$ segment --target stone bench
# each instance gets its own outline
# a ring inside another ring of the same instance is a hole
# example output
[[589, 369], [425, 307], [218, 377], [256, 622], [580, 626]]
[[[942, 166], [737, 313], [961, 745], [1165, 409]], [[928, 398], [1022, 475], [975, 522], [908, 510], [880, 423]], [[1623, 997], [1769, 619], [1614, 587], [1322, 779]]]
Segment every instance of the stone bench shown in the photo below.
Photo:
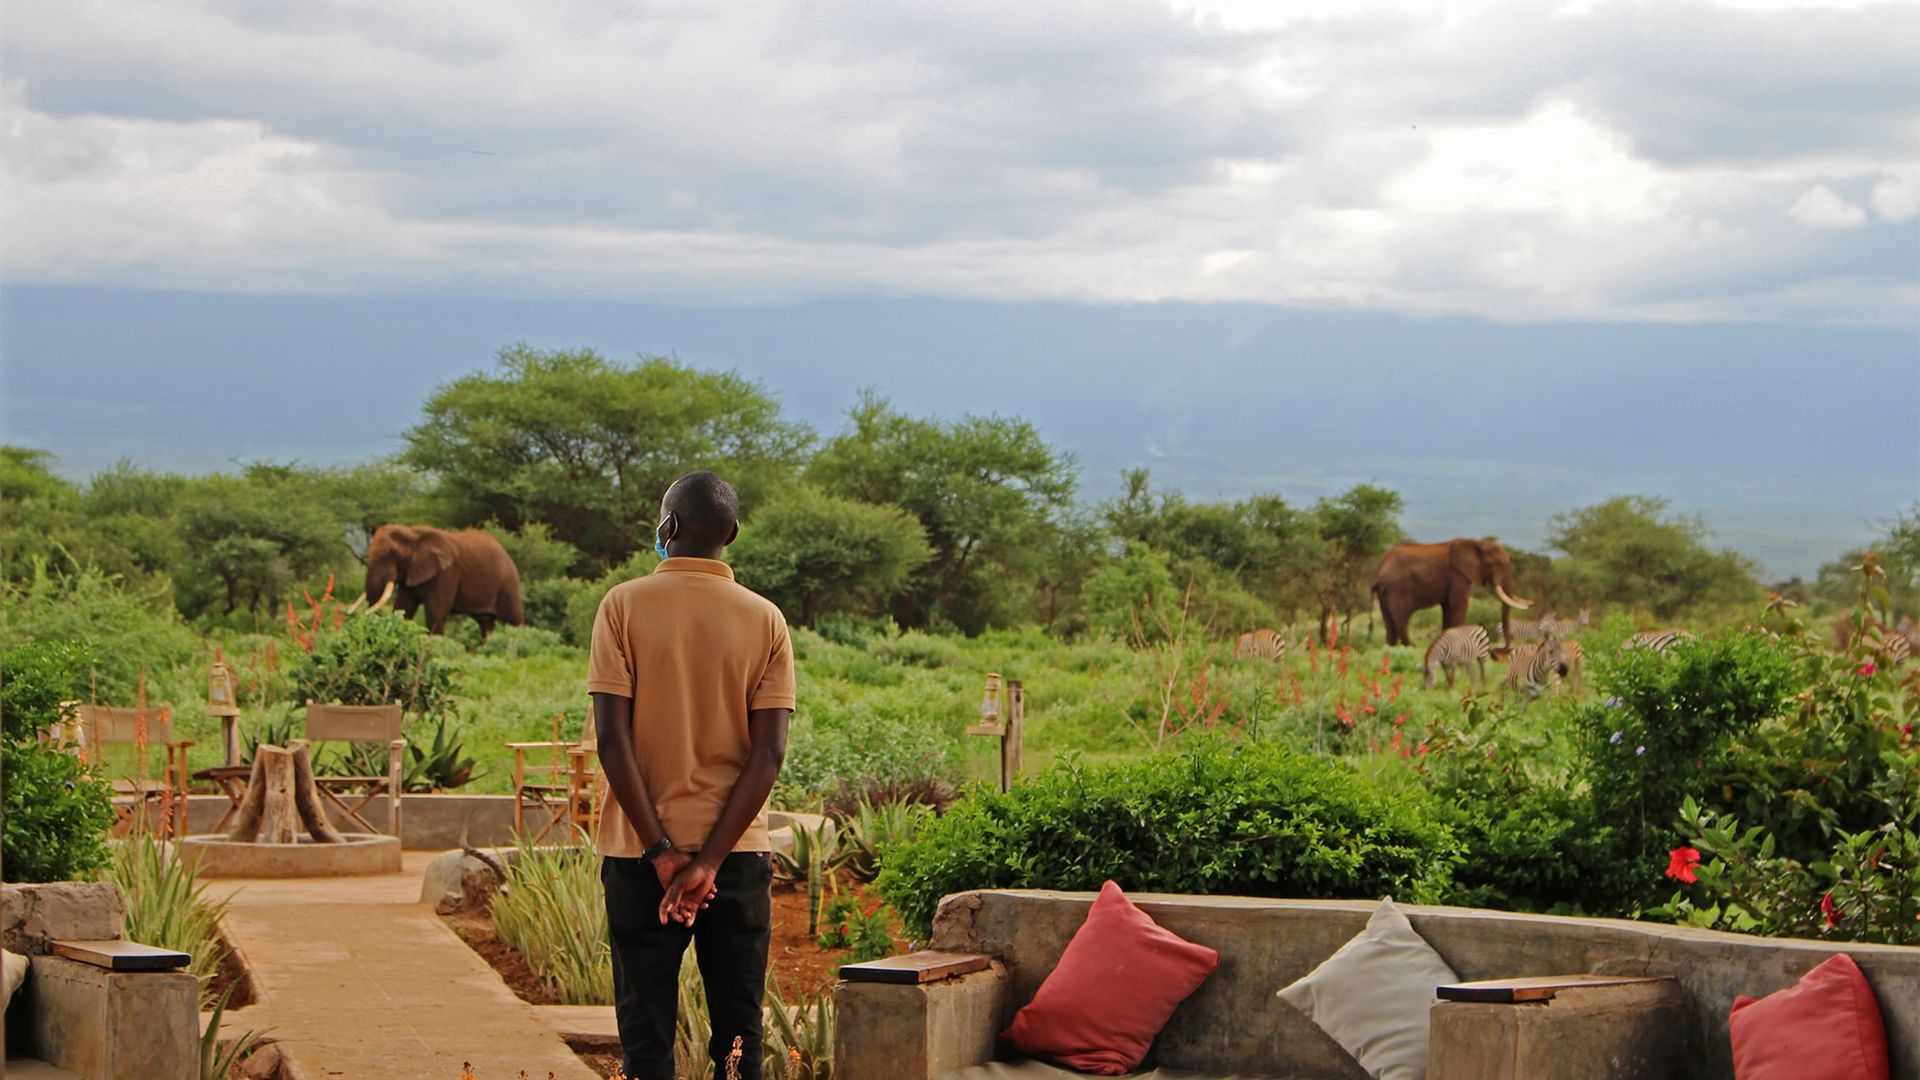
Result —
[[[1465, 1076], [1495, 1060], [1549, 1062], [1551, 1076], [1730, 1077], [1731, 1063], [1726, 1020], [1735, 995], [1760, 996], [1788, 986], [1835, 951], [1851, 953], [1876, 990], [1887, 1027], [1893, 1076], [1920, 1076], [1920, 949], [1752, 937], [1625, 920], [1554, 917], [1458, 908], [1400, 905], [1414, 926], [1464, 981], [1583, 974], [1667, 976], [1661, 983], [1569, 990], [1543, 1006], [1442, 1002], [1430, 1016], [1438, 1064]], [[1375, 904], [1361, 901], [1310, 901], [1134, 894], [1130, 898], [1167, 929], [1221, 952], [1220, 968], [1175, 1014], [1161, 1033], [1147, 1064], [1207, 1076], [1365, 1078], [1343, 1049], [1275, 993], [1318, 965], [1363, 928]], [[1095, 894], [995, 889], [946, 897], [936, 917], [930, 948], [994, 958], [990, 969], [919, 985], [844, 981], [836, 987], [836, 1076], [842, 1080], [936, 1077], [1004, 1054], [995, 1037], [1036, 991], [1085, 917]], [[1594, 1056], [1608, 1051], [1569, 1033], [1601, 1033], [1603, 1024], [1620, 1040], [1637, 1031], [1664, 1031], [1672, 1041], [1637, 1067], [1610, 1070]], [[1488, 1031], [1506, 1031], [1490, 1049]]]
[[[8, 885], [0, 889], [0, 944], [31, 959], [27, 980], [7, 1008], [6, 1054], [41, 1060], [84, 1080], [187, 1080], [198, 1075], [198, 987], [194, 977], [180, 970], [123, 970], [127, 958], [116, 959], [111, 944], [122, 938], [125, 902], [114, 884], [98, 882], [67, 882], [42, 885]], [[60, 942], [85, 943], [85, 947], [65, 950], [73, 956], [54, 954]]]

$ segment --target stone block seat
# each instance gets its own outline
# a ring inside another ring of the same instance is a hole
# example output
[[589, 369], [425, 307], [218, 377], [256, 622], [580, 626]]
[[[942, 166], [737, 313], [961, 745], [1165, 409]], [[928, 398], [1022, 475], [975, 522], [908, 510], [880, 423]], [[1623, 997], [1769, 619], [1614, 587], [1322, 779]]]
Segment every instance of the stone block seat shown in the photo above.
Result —
[[181, 970], [129, 970], [164, 966], [181, 960], [181, 954], [162, 955], [121, 940], [125, 914], [124, 900], [115, 884], [100, 882], [65, 882], [41, 885], [7, 885], [0, 889], [0, 945], [31, 960], [25, 982], [8, 1003], [6, 1014], [7, 1075], [96, 1080], [187, 1080], [198, 1075], [198, 987], [194, 977]]
[[[1920, 948], [1761, 938], [1625, 920], [1557, 917], [1449, 907], [1400, 905], [1415, 929], [1465, 982], [1587, 975], [1654, 976], [1655, 980], [1563, 987], [1553, 997], [1516, 1004], [1443, 1000], [1429, 1013], [1429, 1080], [1514, 1076], [1719, 1078], [1733, 1075], [1726, 1021], [1735, 995], [1761, 996], [1787, 987], [1834, 952], [1850, 953], [1873, 986], [1885, 1020], [1893, 1076], [1920, 1076]], [[959, 1072], [967, 1080], [1068, 1077], [1077, 1074], [1012, 1059], [997, 1035], [1051, 973], [1096, 894], [1031, 890], [991, 890], [950, 895], [938, 908], [930, 949], [989, 958], [987, 968], [925, 982], [841, 981], [836, 987], [836, 1079], [841, 1080], [931, 1080]], [[1162, 1029], [1140, 1077], [1354, 1078], [1367, 1076], [1341, 1047], [1275, 993], [1308, 973], [1364, 928], [1375, 903], [1133, 894], [1129, 898], [1169, 931], [1220, 951], [1220, 966]]]

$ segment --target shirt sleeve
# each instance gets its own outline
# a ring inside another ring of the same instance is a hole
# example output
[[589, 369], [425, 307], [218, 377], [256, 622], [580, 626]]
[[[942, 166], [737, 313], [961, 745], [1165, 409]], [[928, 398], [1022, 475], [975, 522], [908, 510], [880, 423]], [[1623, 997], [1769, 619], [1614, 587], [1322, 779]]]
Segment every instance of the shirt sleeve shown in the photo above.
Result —
[[796, 701], [794, 662], [789, 632], [783, 615], [776, 609], [773, 615], [773, 634], [766, 667], [750, 698], [749, 709], [795, 708]]
[[610, 595], [603, 598], [597, 612], [591, 636], [587, 688], [589, 692], [602, 692], [630, 698], [636, 696], [636, 681], [623, 624]]

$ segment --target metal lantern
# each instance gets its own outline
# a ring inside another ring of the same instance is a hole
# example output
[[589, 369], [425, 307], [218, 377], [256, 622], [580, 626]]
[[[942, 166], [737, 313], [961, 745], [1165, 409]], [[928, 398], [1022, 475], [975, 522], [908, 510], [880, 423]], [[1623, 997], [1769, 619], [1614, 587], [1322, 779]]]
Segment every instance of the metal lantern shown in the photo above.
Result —
[[981, 709], [982, 726], [999, 727], [1001, 720], [1001, 707], [1000, 703], [1001, 687], [1001, 678], [999, 673], [989, 673], [986, 677], [984, 693]]
[[207, 714], [214, 716], [238, 716], [240, 711], [237, 701], [236, 682], [233, 672], [218, 655], [209, 673]]

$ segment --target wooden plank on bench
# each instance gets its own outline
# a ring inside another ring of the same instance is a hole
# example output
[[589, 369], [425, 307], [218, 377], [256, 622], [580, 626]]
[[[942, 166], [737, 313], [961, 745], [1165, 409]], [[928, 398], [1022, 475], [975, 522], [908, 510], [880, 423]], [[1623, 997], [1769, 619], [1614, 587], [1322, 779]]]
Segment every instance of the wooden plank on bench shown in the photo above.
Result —
[[985, 970], [990, 966], [991, 958], [985, 955], [942, 952], [928, 950], [867, 962], [844, 965], [839, 969], [839, 978], [851, 982], [868, 982], [912, 985], [942, 980]]
[[51, 951], [56, 955], [113, 971], [132, 972], [170, 971], [185, 967], [191, 962], [191, 956], [185, 953], [121, 940], [74, 940], [50, 942]]
[[1552, 1000], [1559, 991], [1591, 987], [1671, 981], [1668, 976], [1637, 976], [1576, 974], [1484, 980], [1445, 985], [1437, 988], [1437, 996], [1444, 1001], [1491, 1003], [1522, 1003]]

